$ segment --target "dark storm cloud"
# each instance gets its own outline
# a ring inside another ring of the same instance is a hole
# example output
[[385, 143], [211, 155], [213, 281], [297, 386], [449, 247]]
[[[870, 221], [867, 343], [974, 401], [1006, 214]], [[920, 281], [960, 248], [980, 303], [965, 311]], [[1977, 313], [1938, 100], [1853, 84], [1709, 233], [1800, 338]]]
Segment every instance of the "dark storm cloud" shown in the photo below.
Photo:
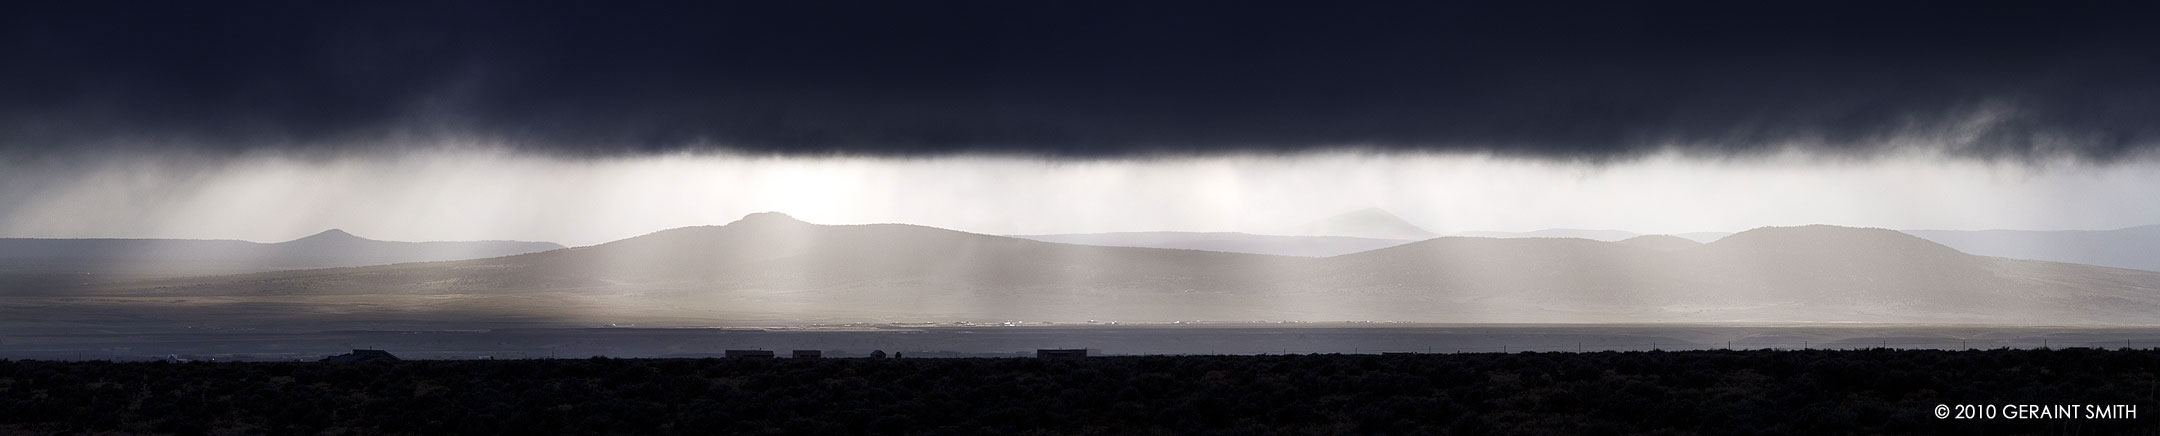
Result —
[[1478, 151], [1567, 158], [1603, 158], [1674, 144], [1710, 151], [1743, 152], [1796, 143], [1842, 150], [1873, 150], [1901, 138], [1933, 138], [1961, 153], [1992, 156], [2070, 155], [2104, 160], [2152, 146], [2160, 134], [2160, 38], [2153, 7], [2043, 2], [1726, 2], [1634, 4], [1627, 2], [1050, 2], [1046, 1], [804, 2], [354, 2], [17, 2], [0, 10], [0, 141], [18, 151], [142, 144], [234, 150], [264, 147], [367, 149], [446, 139], [476, 139], [569, 154], [607, 154], [715, 147], [760, 152], [908, 155], [975, 152], [1086, 156], [1295, 151], [1335, 146]]

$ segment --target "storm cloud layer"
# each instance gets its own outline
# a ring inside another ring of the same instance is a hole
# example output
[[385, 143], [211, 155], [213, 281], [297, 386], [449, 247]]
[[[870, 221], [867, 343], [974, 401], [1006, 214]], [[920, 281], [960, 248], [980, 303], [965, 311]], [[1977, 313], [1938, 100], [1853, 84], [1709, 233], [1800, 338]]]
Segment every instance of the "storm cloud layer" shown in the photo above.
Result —
[[0, 14], [0, 150], [31, 154], [53, 151], [177, 147], [227, 153], [261, 149], [371, 151], [450, 141], [482, 141], [559, 155], [611, 155], [722, 149], [730, 152], [907, 156], [979, 153], [1082, 158], [1357, 149], [1473, 152], [1525, 157], [1598, 160], [1664, 150], [1736, 155], [1795, 148], [1834, 154], [1926, 147], [1961, 156], [2110, 160], [2143, 153], [2160, 139], [2160, 32], [2153, 5], [2022, 2], [1156, 2], [952, 1], [916, 2], [100, 2], [12, 2]]

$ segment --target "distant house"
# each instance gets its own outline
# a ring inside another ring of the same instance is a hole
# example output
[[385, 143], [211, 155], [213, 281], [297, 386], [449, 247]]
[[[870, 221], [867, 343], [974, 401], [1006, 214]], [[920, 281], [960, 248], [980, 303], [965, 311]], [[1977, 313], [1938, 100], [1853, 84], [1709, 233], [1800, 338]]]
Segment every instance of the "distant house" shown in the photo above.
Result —
[[771, 359], [775, 357], [775, 353], [770, 350], [725, 350], [725, 357], [733, 359]]
[[792, 350], [792, 358], [803, 359], [816, 359], [822, 357], [822, 350]]
[[383, 350], [358, 349], [354, 349], [351, 353], [327, 357], [321, 360], [321, 362], [343, 363], [360, 362], [390, 362], [399, 361], [399, 358]]
[[1038, 349], [1036, 352], [1036, 357], [1046, 359], [1071, 359], [1084, 358], [1088, 356], [1088, 349]]

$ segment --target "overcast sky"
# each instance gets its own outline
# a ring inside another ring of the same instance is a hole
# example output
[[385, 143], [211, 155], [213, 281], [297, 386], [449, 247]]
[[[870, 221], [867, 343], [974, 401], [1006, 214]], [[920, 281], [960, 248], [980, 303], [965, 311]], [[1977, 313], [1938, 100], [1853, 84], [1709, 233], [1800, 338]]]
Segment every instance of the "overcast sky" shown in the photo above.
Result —
[[1741, 2], [1730, 4], [1605, 2], [783, 2], [263, 2], [153, 3], [11, 2], [0, 12], [0, 236], [146, 236], [282, 240], [334, 226], [381, 239], [540, 239], [582, 245], [683, 225], [724, 223], [751, 211], [780, 210], [822, 222], [910, 222], [998, 234], [1174, 229], [1266, 232], [1346, 210], [1380, 206], [1437, 231], [1585, 227], [1669, 233], [1811, 223], [1917, 228], [2106, 228], [2159, 223], [2160, 53], [2151, 4], [2061, 5], [2049, 2]]

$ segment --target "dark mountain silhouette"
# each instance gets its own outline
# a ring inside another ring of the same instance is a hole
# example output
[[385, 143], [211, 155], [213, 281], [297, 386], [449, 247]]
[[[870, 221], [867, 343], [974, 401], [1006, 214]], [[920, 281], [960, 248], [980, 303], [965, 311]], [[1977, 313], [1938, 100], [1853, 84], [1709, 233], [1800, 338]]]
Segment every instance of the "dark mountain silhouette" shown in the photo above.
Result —
[[2160, 224], [2103, 231], [2041, 231], [1995, 230], [1975, 231], [1909, 230], [1905, 232], [1969, 253], [1977, 255], [2086, 264], [2153, 271], [2160, 271]]
[[279, 244], [228, 240], [141, 239], [0, 239], [0, 270], [51, 273], [118, 273], [164, 275], [196, 275], [393, 264], [398, 263], [472, 259], [529, 253], [564, 248], [555, 243], [508, 241], [447, 242], [397, 242], [370, 240], [335, 229]]
[[214, 297], [220, 303], [261, 300], [304, 305], [318, 312], [418, 320], [455, 307], [520, 320], [706, 325], [718, 321], [762, 320], [772, 322], [1066, 320], [1390, 320], [1440, 322], [1910, 322], [2054, 324], [2151, 324], [2160, 307], [2160, 272], [1969, 255], [1927, 240], [1891, 230], [1821, 226], [1754, 229], [1698, 246], [1643, 241], [1607, 242], [1573, 238], [1440, 238], [1340, 256], [1307, 258], [1186, 250], [1070, 245], [901, 224], [819, 226], [768, 212], [725, 225], [673, 229], [601, 245], [488, 259], [153, 281], [84, 289], [85, 293], [113, 299]]
[[1345, 213], [1314, 221], [1295, 229], [1290, 233], [1309, 236], [1340, 236], [1378, 239], [1417, 240], [1428, 239], [1439, 235], [1419, 227], [1383, 209], [1377, 208], [1369, 208]]
[[1013, 235], [1012, 237], [1049, 242], [1084, 245], [1176, 249], [1307, 257], [1325, 257], [1366, 251], [1412, 242], [1408, 240], [1366, 238], [1335, 236], [1290, 236], [1224, 232], [1119, 232], [1111, 233], [1032, 235]]

